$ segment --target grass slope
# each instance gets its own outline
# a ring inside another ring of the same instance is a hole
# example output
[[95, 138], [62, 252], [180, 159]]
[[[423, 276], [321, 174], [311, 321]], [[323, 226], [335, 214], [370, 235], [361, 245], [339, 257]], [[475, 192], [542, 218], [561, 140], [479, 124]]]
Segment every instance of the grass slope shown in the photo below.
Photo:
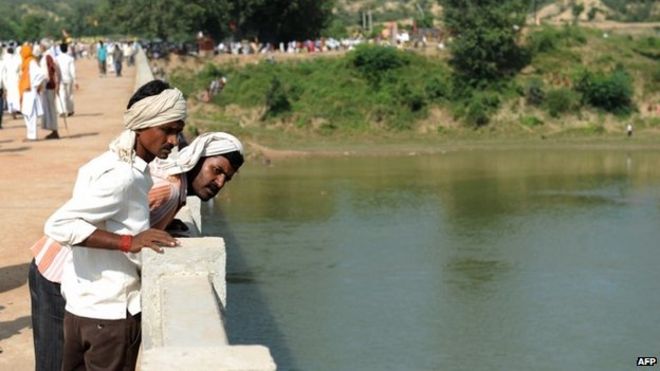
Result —
[[[573, 27], [531, 29], [525, 43], [533, 55], [530, 64], [510, 80], [459, 96], [454, 87], [445, 51], [426, 55], [389, 48], [368, 48], [334, 57], [281, 62], [265, 59], [256, 64], [244, 65], [233, 63], [206, 66], [199, 71], [181, 68], [173, 71], [168, 78], [194, 100], [214, 76], [225, 75], [229, 81], [224, 91], [209, 104], [196, 104], [190, 126], [192, 130], [231, 130], [254, 136], [266, 136], [276, 141], [279, 135], [290, 138], [343, 141], [350, 137], [356, 141], [406, 137], [411, 138], [493, 138], [557, 137], [620, 135], [628, 122], [634, 123], [636, 131], [645, 130], [654, 134], [660, 123], [660, 65], [658, 61], [660, 42], [657, 37], [604, 36], [602, 31]], [[616, 78], [610, 78], [615, 70], [625, 71], [620, 75], [630, 79], [631, 106], [623, 113], [593, 106], [576, 88], [579, 78], [587, 71], [606, 88], [619, 88]], [[540, 90], [540, 102], [529, 98], [532, 86]]]

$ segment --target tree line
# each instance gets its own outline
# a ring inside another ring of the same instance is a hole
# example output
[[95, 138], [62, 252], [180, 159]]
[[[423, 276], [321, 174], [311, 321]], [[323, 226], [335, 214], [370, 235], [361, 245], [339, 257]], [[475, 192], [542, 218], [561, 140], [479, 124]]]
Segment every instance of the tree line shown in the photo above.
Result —
[[130, 35], [178, 42], [191, 40], [197, 32], [203, 31], [218, 39], [233, 36], [237, 38], [257, 38], [263, 41], [276, 41], [313, 38], [318, 37], [327, 26], [332, 15], [333, 1], [329, 0], [152, 0], [7, 0], [0, 2], [0, 40], [33, 40], [47, 35], [60, 36], [63, 29], [75, 37], [106, 35]]

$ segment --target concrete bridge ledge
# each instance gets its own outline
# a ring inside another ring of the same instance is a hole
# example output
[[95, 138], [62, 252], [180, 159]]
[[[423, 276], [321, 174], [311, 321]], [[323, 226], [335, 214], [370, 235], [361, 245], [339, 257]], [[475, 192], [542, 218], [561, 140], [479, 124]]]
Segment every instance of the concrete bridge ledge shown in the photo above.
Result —
[[[181, 246], [176, 248], [167, 248], [163, 254], [147, 251], [143, 253], [142, 286], [143, 319], [143, 345], [145, 349], [167, 345], [166, 339], [176, 336], [176, 328], [186, 329], [191, 339], [200, 337], [199, 330], [207, 334], [210, 326], [216, 330], [215, 337], [226, 344], [226, 335], [224, 331], [222, 315], [226, 300], [226, 289], [224, 283], [226, 258], [223, 239], [218, 237], [202, 237], [200, 238], [180, 238]], [[201, 344], [205, 344], [214, 337], [206, 337]], [[175, 331], [169, 335], [168, 331]]]
[[[200, 210], [201, 202], [197, 197], [187, 197], [187, 203], [176, 216], [188, 226], [187, 237], [178, 239], [182, 246], [175, 248], [167, 248], [162, 255], [148, 249], [142, 253], [142, 345], [140, 369], [144, 371], [156, 370], [161, 371], [176, 370], [265, 371], [276, 370], [276, 365], [268, 348], [260, 345], [229, 346], [225, 328], [224, 311], [226, 304], [226, 256], [224, 239], [217, 237], [201, 237], [202, 223]], [[143, 51], [139, 50], [136, 60], [136, 70], [135, 90], [150, 80], [154, 80]]]
[[276, 367], [268, 348], [260, 345], [240, 345], [228, 346], [188, 347], [165, 347], [148, 350], [142, 354], [142, 368], [161, 371], [200, 370], [229, 371], [275, 371]]

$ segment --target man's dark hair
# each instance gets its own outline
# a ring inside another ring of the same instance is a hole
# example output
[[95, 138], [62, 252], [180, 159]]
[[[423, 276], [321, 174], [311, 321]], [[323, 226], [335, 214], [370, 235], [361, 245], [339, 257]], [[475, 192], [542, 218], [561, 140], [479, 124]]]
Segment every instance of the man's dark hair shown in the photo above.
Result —
[[[188, 181], [188, 190], [189, 194], [194, 194], [194, 190], [192, 185], [194, 180], [197, 176], [201, 170], [205, 161], [208, 156], [206, 157], [201, 157], [198, 161], [196, 165], [189, 171], [186, 174]], [[238, 171], [244, 162], [244, 158], [242, 154], [238, 151], [232, 151], [232, 152], [216, 155], [224, 157], [228, 160], [234, 171]]]
[[169, 84], [161, 80], [152, 80], [139, 88], [133, 95], [128, 102], [127, 109], [130, 109], [132, 105], [144, 98], [151, 96], [157, 95], [165, 90], [170, 88]]
[[238, 151], [234, 151], [227, 153], [219, 155], [226, 158], [227, 158], [234, 170], [237, 171], [241, 167], [244, 162], [244, 158], [242, 154]]
[[61, 43], [60, 45], [60, 49], [62, 53], [67, 53], [68, 49], [68, 47], [67, 43]]

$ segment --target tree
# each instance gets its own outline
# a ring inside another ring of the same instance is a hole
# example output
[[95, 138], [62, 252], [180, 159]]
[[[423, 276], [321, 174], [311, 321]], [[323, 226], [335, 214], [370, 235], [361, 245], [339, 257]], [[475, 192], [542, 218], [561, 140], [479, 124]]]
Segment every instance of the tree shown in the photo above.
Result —
[[157, 1], [145, 0], [106, 0], [103, 5], [104, 13], [108, 15], [106, 22], [115, 32], [131, 33], [151, 37], [158, 37], [165, 40], [179, 41], [193, 38], [197, 31], [209, 31], [208, 27], [214, 27], [214, 32], [220, 32], [221, 27], [217, 25], [225, 24], [226, 16], [231, 8], [229, 0], [161, 0]]
[[240, 0], [234, 2], [233, 14], [232, 20], [238, 25], [237, 36], [246, 37], [257, 37], [262, 41], [278, 42], [283, 41], [312, 39], [318, 37], [328, 24], [332, 13], [333, 2], [328, 0]]
[[450, 62], [453, 68], [455, 76], [472, 86], [476, 86], [483, 82], [496, 80], [514, 73], [527, 63], [528, 59], [526, 53], [517, 43], [521, 28], [525, 25], [526, 5], [523, 0], [439, 0], [444, 7], [444, 22], [455, 39], [450, 45], [452, 56]]

